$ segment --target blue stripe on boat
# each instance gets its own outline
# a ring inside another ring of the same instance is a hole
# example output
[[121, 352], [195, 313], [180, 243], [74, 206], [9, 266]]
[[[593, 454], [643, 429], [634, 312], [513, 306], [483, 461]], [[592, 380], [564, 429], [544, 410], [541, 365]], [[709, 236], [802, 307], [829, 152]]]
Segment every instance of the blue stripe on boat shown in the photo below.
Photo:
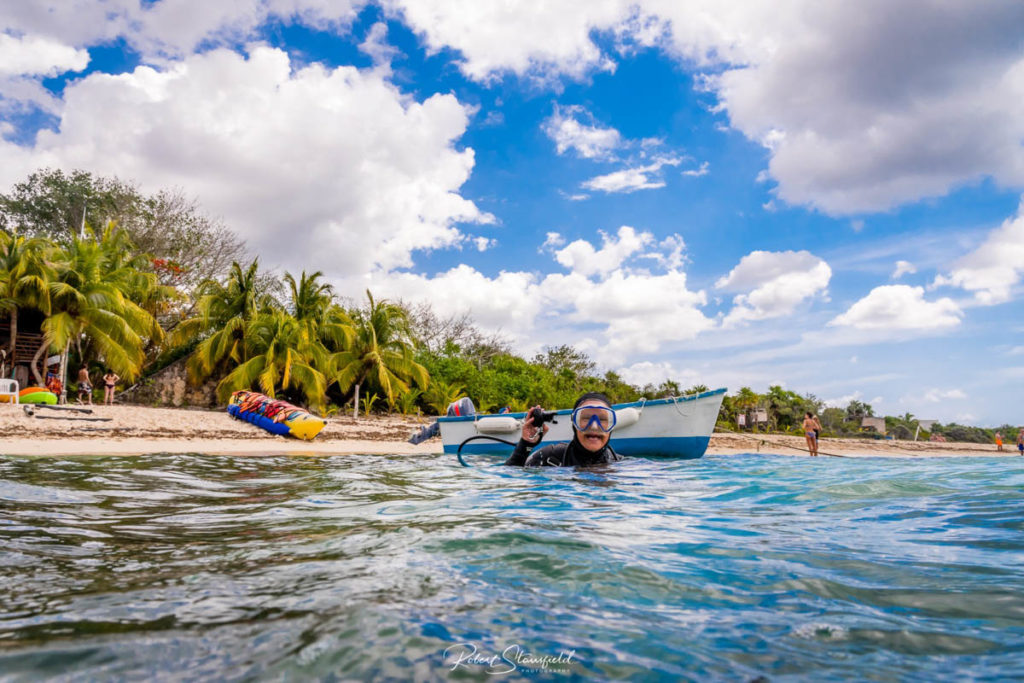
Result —
[[[609, 441], [613, 449], [621, 455], [631, 457], [658, 457], [684, 459], [692, 459], [701, 458], [707, 449], [710, 440], [710, 436], [690, 436], [684, 437], [613, 438]], [[502, 443], [481, 440], [467, 443], [462, 449], [462, 454], [493, 455], [507, 457], [511, 454], [512, 447]], [[458, 449], [457, 445], [444, 445], [444, 453], [455, 454]], [[560, 442], [544, 442], [545, 445]]]

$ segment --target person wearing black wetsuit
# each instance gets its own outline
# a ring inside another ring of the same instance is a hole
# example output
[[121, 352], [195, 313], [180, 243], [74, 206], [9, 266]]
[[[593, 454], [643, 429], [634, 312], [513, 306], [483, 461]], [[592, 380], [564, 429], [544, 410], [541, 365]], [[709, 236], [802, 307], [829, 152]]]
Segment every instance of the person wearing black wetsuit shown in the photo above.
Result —
[[608, 398], [600, 392], [590, 392], [580, 397], [574, 406], [572, 418], [573, 439], [569, 442], [552, 444], [533, 450], [538, 445], [549, 428], [545, 423], [541, 429], [533, 424], [533, 415], [529, 414], [523, 426], [521, 439], [504, 465], [533, 467], [542, 466], [568, 466], [583, 467], [614, 462], [623, 459], [609, 446], [610, 432], [615, 422], [614, 411]]

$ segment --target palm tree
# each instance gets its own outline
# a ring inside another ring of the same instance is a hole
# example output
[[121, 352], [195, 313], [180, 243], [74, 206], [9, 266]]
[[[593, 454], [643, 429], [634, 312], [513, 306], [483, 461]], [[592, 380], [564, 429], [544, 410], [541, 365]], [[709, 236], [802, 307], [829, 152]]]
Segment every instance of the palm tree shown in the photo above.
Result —
[[355, 311], [353, 315], [354, 337], [349, 348], [334, 355], [332, 359], [333, 371], [332, 376], [343, 393], [354, 385], [354, 417], [358, 417], [359, 393], [361, 385], [369, 380], [381, 390], [389, 402], [393, 402], [397, 394], [408, 390], [410, 381], [424, 389], [428, 382], [428, 371], [413, 359], [414, 348], [408, 315], [403, 308], [384, 299], [376, 301], [367, 289], [368, 304], [366, 308]]
[[321, 344], [325, 350], [336, 352], [348, 348], [354, 340], [354, 331], [351, 318], [334, 300], [333, 289], [329, 284], [318, 282], [323, 273], [318, 271], [309, 276], [303, 270], [298, 284], [290, 273], [286, 273], [284, 278], [289, 290], [290, 298], [289, 308], [292, 315], [299, 322], [302, 329], [302, 343], [307, 344]]
[[237, 365], [246, 361], [245, 350], [245, 330], [261, 311], [267, 312], [273, 308], [273, 302], [260, 286], [257, 257], [244, 270], [237, 262], [233, 262], [227, 279], [223, 282], [208, 280], [199, 286], [194, 316], [183, 321], [176, 327], [171, 337], [171, 343], [177, 347], [201, 336], [205, 336], [190, 356], [187, 366], [190, 377], [196, 383], [212, 375], [220, 368], [231, 362]]
[[133, 301], [127, 293], [148, 291], [157, 286], [156, 277], [150, 273], [141, 273], [118, 258], [117, 252], [124, 247], [114, 226], [110, 226], [99, 238], [88, 227], [81, 238], [73, 237], [66, 248], [57, 250], [53, 253], [55, 274], [49, 284], [49, 315], [43, 324], [44, 340], [32, 361], [32, 371], [37, 381], [42, 382], [42, 377], [36, 366], [43, 353], [50, 347], [60, 350], [65, 360], [71, 341], [80, 342], [83, 336], [94, 344], [98, 353], [109, 367], [122, 376], [131, 379], [140, 371], [144, 357], [143, 350], [147, 339], [160, 340], [163, 333], [153, 316]]
[[291, 273], [285, 273], [284, 279], [289, 289], [290, 296], [291, 314], [299, 321], [309, 320], [318, 322], [322, 320], [333, 303], [333, 289], [329, 284], [317, 282], [323, 275], [322, 271], [317, 271], [310, 275], [303, 271], [298, 284]]
[[26, 239], [25, 237], [0, 231], [0, 311], [9, 312], [10, 332], [8, 354], [13, 361], [16, 346], [18, 331], [18, 313], [21, 308], [35, 308], [46, 313], [49, 309], [49, 295], [48, 282], [53, 273], [45, 261], [45, 242], [37, 238]]
[[257, 383], [262, 392], [273, 398], [279, 390], [286, 390], [293, 387], [301, 391], [310, 407], [316, 410], [322, 408], [327, 384], [324, 374], [315, 368], [329, 365], [328, 354], [317, 345], [304, 344], [302, 340], [303, 325], [286, 311], [272, 310], [258, 315], [246, 325], [244, 332], [245, 345], [244, 354], [248, 359], [237, 366], [218, 383], [217, 390], [218, 400], [225, 403], [232, 392], [250, 388]]

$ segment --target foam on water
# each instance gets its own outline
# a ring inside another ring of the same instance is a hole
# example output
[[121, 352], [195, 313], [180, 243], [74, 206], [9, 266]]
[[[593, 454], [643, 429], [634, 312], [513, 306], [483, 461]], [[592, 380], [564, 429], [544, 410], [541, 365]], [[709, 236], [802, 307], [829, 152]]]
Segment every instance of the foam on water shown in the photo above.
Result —
[[806, 459], [759, 455], [704, 458], [697, 461], [633, 460], [596, 470], [521, 470], [497, 466], [459, 467], [452, 456], [354, 456], [315, 458], [246, 458], [193, 455], [116, 458], [0, 458], [0, 680], [128, 678], [179, 679], [325, 678], [418, 680], [519, 678], [680, 679], [946, 680], [1024, 678], [1024, 458]]

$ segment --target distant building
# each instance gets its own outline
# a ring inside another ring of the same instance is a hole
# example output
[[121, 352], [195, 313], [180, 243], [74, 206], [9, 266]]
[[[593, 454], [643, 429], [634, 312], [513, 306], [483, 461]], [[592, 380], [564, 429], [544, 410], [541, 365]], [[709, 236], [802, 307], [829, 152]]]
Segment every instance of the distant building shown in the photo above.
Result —
[[[7, 356], [4, 360], [4, 376], [12, 378], [18, 381], [21, 387], [28, 386], [31, 376], [29, 368], [31, 360], [37, 351], [43, 340], [42, 325], [45, 318], [40, 312], [27, 309], [20, 309], [18, 316], [18, 327], [16, 347], [13, 354]], [[5, 350], [9, 346], [11, 333], [9, 314], [5, 313], [0, 316], [0, 344]]]
[[862, 417], [861, 429], [866, 429], [873, 430], [882, 435], [886, 434], [886, 426], [884, 417]]

